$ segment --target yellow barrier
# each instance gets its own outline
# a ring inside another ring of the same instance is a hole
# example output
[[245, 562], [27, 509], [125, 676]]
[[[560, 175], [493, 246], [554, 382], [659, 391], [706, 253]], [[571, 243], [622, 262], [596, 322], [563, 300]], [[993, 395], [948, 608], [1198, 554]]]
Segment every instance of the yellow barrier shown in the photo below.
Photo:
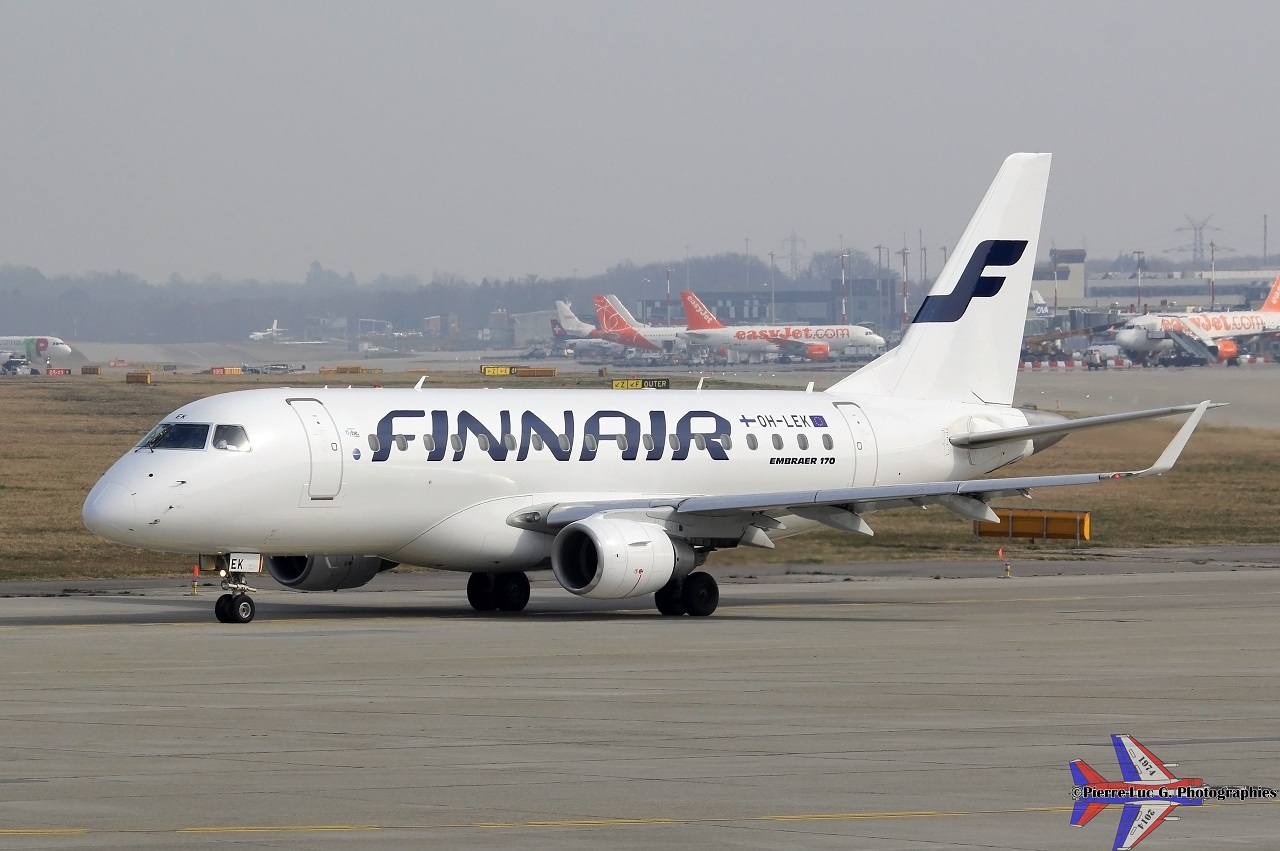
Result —
[[81, 367], [81, 375], [100, 375], [102, 371], [101, 366], [95, 365], [85, 365]]
[[480, 373], [485, 376], [506, 376], [512, 374], [512, 367], [503, 365], [481, 365], [480, 369]]
[[1091, 540], [1090, 512], [1047, 509], [1021, 509], [993, 508], [1000, 520], [997, 524], [979, 520], [974, 522], [974, 535], [982, 537], [1030, 538], [1043, 540], [1054, 539], [1074, 540], [1078, 542]]
[[126, 374], [126, 384], [145, 384], [150, 385], [152, 382], [152, 374], [149, 372], [131, 372]]
[[518, 377], [535, 378], [553, 378], [557, 376], [557, 368], [553, 367], [516, 367], [512, 369], [512, 374]]

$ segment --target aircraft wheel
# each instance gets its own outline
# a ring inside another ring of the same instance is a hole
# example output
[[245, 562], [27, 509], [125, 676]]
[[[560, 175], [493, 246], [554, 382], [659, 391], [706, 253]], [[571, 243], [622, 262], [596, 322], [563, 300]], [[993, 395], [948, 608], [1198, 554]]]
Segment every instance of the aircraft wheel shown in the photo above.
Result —
[[234, 596], [228, 609], [230, 617], [230, 621], [236, 623], [247, 623], [251, 622], [255, 614], [255, 605], [250, 597], [245, 594], [239, 594]]
[[497, 602], [495, 592], [495, 578], [493, 574], [482, 572], [471, 573], [467, 587], [467, 598], [473, 609], [477, 611], [491, 611], [497, 608]]
[[215, 604], [215, 615], [218, 621], [222, 623], [231, 623], [232, 621], [230, 609], [232, 604], [233, 596], [230, 594], [223, 594], [217, 600]]
[[685, 614], [685, 608], [682, 598], [680, 581], [674, 578], [655, 593], [655, 603], [658, 610], [663, 616], [679, 616]]
[[493, 596], [498, 610], [514, 612], [524, 610], [530, 598], [530, 585], [527, 575], [523, 572], [495, 574], [493, 578]]
[[681, 590], [681, 599], [687, 613], [692, 616], [708, 616], [714, 612], [718, 605], [719, 595], [718, 586], [712, 575], [698, 570], [685, 578]]

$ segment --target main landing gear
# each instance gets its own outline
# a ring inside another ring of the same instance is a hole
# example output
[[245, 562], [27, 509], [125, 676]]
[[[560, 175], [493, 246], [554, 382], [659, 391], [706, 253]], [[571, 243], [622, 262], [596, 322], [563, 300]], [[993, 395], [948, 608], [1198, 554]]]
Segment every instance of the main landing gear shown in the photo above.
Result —
[[501, 573], [489, 573], [477, 572], [470, 575], [467, 587], [467, 599], [474, 610], [483, 612], [497, 610], [514, 612], [524, 610], [530, 598], [530, 585], [527, 575], [521, 572]]
[[255, 604], [247, 592], [255, 591], [243, 581], [243, 573], [233, 572], [224, 575], [221, 586], [226, 593], [222, 594], [215, 603], [215, 615], [218, 621], [224, 623], [249, 623], [255, 615]]
[[655, 603], [661, 614], [668, 616], [688, 615], [705, 617], [713, 613], [717, 608], [719, 599], [718, 585], [711, 575], [702, 571], [697, 571], [690, 574], [682, 581], [674, 578], [655, 594]]

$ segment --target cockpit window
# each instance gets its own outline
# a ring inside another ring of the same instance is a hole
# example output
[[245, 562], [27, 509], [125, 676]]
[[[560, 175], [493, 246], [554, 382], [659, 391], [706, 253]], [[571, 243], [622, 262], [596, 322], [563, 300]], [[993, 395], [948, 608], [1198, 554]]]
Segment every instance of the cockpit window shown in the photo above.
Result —
[[208, 439], [210, 426], [206, 424], [163, 422], [152, 429], [134, 449], [185, 449], [204, 450]]
[[251, 446], [246, 432], [243, 427], [236, 425], [217, 425], [214, 430], [213, 445], [215, 449], [246, 452], [250, 451]]

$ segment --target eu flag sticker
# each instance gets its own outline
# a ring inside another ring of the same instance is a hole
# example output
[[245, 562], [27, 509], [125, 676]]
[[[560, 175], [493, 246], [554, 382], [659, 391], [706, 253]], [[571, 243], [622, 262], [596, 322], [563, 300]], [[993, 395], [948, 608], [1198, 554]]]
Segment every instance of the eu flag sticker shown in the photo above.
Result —
[[825, 417], [818, 415], [811, 415], [810, 419], [815, 427], [822, 428], [827, 428], [827, 423]]

